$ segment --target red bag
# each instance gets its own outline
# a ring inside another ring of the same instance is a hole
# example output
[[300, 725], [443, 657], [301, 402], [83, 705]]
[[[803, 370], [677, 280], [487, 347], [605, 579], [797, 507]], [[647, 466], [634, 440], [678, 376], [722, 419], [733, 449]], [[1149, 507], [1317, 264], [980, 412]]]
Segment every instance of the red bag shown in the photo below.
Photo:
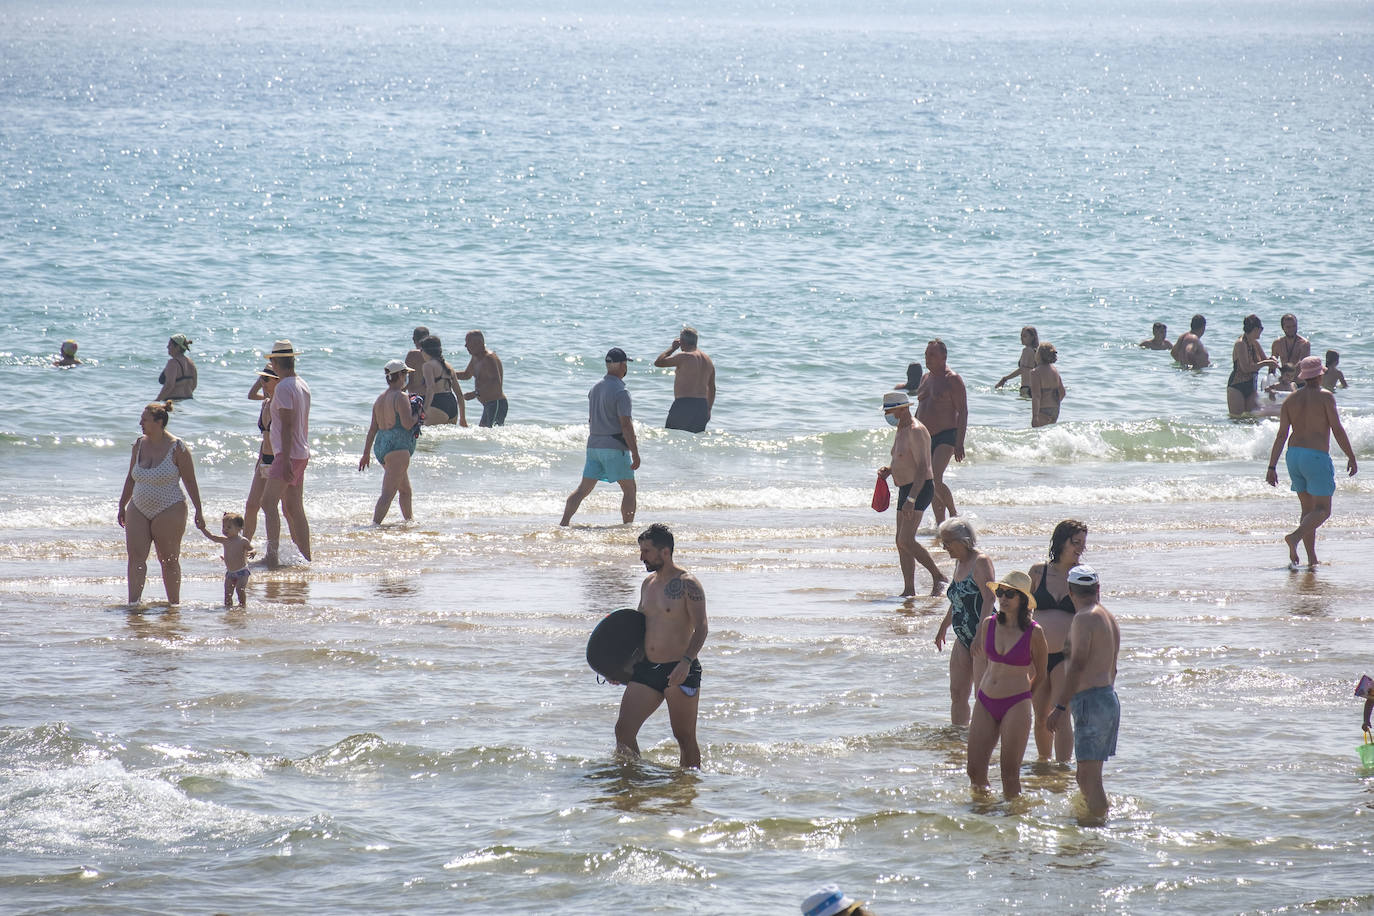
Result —
[[871, 504], [874, 511], [883, 512], [889, 508], [891, 496], [889, 487], [886, 481], [883, 477], [879, 476], [876, 481]]

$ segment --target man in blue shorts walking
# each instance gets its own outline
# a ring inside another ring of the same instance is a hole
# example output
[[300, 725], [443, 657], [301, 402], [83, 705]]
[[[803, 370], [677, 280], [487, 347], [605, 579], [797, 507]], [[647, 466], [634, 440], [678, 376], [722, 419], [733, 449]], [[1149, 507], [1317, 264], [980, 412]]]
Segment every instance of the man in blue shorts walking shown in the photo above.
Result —
[[577, 489], [568, 497], [560, 524], [567, 527], [585, 497], [591, 493], [598, 480], [618, 483], [623, 491], [621, 506], [622, 521], [627, 524], [633, 521], [636, 510], [636, 485], [633, 472], [641, 465], [631, 414], [631, 398], [623, 380], [627, 372], [628, 358], [623, 349], [614, 346], [605, 356], [606, 376], [589, 390], [589, 433], [582, 479]]
[[1300, 563], [1296, 545], [1300, 542], [1304, 545], [1309, 567], [1319, 564], [1315, 552], [1316, 529], [1329, 518], [1335, 486], [1334, 468], [1329, 452], [1331, 435], [1346, 454], [1348, 476], [1357, 474], [1357, 462], [1347, 435], [1339, 419], [1334, 394], [1322, 388], [1319, 380], [1325, 370], [1321, 357], [1309, 356], [1300, 360], [1298, 378], [1307, 384], [1284, 399], [1280, 414], [1280, 425], [1272, 448], [1265, 479], [1270, 486], [1277, 486], [1277, 461], [1287, 442], [1286, 462], [1291, 482], [1291, 490], [1297, 493], [1302, 508], [1299, 526], [1283, 538], [1289, 547], [1290, 567], [1296, 569]]
[[1103, 764], [1109, 757], [1115, 755], [1121, 708], [1114, 688], [1120, 644], [1120, 632], [1114, 617], [1100, 602], [1099, 576], [1091, 567], [1080, 565], [1071, 568], [1066, 577], [1075, 612], [1064, 647], [1067, 671], [1055, 706], [1046, 720], [1047, 727], [1053, 732], [1070, 706], [1074, 730], [1074, 751], [1077, 763], [1076, 778], [1092, 818], [1105, 818], [1110, 806], [1102, 781]]

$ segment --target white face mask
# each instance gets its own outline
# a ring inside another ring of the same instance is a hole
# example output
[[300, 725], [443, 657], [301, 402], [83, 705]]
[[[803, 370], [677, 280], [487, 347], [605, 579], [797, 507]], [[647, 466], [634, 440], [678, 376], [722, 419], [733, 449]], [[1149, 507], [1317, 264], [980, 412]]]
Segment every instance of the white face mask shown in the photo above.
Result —
[[898, 416], [894, 413], [888, 413], [884, 415], [888, 424], [893, 427], [897, 427], [899, 424]]

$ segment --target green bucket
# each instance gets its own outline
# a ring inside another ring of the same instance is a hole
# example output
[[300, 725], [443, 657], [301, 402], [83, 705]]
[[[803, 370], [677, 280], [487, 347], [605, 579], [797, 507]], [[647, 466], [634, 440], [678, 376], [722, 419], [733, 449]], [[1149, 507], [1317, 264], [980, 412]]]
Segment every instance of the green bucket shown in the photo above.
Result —
[[1367, 741], [1359, 745], [1357, 749], [1361, 758], [1362, 765], [1367, 768], [1374, 768], [1374, 743]]

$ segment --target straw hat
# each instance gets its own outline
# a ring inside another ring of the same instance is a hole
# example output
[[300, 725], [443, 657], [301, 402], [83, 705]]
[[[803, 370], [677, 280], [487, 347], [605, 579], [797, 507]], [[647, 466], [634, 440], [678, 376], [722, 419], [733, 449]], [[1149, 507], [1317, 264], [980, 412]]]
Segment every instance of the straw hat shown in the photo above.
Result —
[[1020, 592], [1026, 597], [1028, 608], [1033, 611], [1037, 606], [1032, 590], [1032, 580], [1028, 574], [1017, 569], [1006, 574], [998, 581], [993, 583], [994, 587], [1000, 586]]
[[289, 339], [280, 339], [274, 342], [273, 348], [269, 355], [269, 358], [284, 357], [293, 357], [301, 355], [301, 351], [296, 351]]
[[910, 398], [905, 392], [899, 391], [891, 391], [884, 395], [883, 404], [882, 408], [884, 412], [910, 407]]

